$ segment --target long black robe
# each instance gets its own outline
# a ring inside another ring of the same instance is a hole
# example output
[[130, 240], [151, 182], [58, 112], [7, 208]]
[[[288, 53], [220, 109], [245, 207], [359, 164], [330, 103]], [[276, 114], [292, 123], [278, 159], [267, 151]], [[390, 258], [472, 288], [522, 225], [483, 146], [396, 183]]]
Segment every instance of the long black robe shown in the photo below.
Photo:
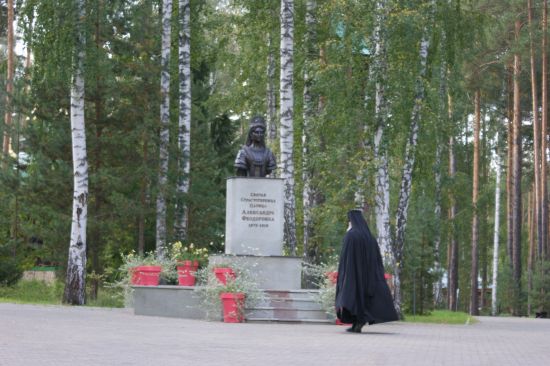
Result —
[[345, 323], [380, 323], [398, 320], [389, 288], [385, 280], [382, 260], [377, 242], [373, 237], [357, 229], [352, 228], [345, 235], [339, 262], [335, 304], [338, 318]]

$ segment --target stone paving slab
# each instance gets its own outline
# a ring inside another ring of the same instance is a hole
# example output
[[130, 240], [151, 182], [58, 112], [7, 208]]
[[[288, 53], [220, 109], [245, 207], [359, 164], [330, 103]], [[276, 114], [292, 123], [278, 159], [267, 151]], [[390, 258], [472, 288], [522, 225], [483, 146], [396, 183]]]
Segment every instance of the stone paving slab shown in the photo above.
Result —
[[478, 317], [479, 322], [472, 325], [433, 325], [396, 322], [365, 327], [362, 334], [345, 333], [345, 326], [301, 324], [271, 324], [255, 323], [233, 324], [187, 319], [135, 316], [130, 309], [111, 309], [79, 307], [25, 305], [2, 303], [0, 307], [0, 366], [127, 365], [137, 366], [234, 365], [297, 365], [301, 366], [346, 365], [494, 365], [505, 366], [509, 365], [536, 366], [550, 365], [550, 319], [502, 318]]

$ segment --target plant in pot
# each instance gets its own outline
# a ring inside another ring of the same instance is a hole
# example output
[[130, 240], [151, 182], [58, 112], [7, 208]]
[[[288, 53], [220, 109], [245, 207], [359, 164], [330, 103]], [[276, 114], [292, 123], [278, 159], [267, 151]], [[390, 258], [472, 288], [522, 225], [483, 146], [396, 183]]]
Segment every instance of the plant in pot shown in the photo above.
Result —
[[303, 271], [305, 275], [309, 277], [311, 282], [319, 289], [319, 294], [318, 301], [321, 306], [330, 319], [334, 319], [337, 324], [341, 324], [336, 317], [335, 307], [334, 307], [336, 291], [336, 284], [338, 276], [337, 268], [338, 266], [338, 258], [334, 256], [329, 258], [327, 262], [323, 262], [319, 264], [313, 264], [305, 263]]
[[175, 262], [177, 267], [178, 284], [184, 286], [194, 286], [196, 281], [196, 273], [199, 267], [204, 267], [208, 261], [208, 248], [199, 248], [192, 243], [185, 247], [180, 241], [174, 242], [176, 243], [171, 244], [169, 252], [171, 260]]
[[222, 283], [213, 269], [222, 267], [220, 263], [214, 265], [210, 264], [206, 267], [199, 269], [197, 275], [199, 285], [195, 290], [198, 294], [200, 298], [208, 319], [213, 320], [220, 319], [220, 314], [223, 314], [222, 318], [224, 322], [240, 322], [244, 321], [244, 309], [249, 308], [253, 306], [264, 299], [264, 294], [258, 288], [256, 283], [250, 273], [249, 269], [241, 264], [234, 262], [222, 266], [225, 268], [232, 268], [235, 277], [231, 276], [226, 277], [225, 283]]

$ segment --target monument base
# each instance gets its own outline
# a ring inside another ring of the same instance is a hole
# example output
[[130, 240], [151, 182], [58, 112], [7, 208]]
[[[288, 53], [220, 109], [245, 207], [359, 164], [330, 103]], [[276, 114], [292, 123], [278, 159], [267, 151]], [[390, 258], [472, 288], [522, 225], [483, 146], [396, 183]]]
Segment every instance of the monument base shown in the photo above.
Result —
[[301, 281], [302, 263], [301, 258], [297, 257], [281, 256], [263, 256], [241, 255], [210, 255], [209, 260], [210, 264], [215, 264], [219, 263], [228, 264], [234, 263], [238, 266], [242, 266], [250, 270], [251, 274], [256, 281], [258, 288], [262, 289], [277, 290], [294, 290], [301, 289]]

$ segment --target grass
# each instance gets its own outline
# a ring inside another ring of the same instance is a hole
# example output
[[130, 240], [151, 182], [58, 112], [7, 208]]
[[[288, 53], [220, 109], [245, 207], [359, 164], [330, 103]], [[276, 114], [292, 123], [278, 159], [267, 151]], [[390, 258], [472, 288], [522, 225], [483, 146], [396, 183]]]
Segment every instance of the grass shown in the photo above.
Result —
[[[28, 304], [47, 304], [60, 305], [62, 302], [64, 287], [63, 283], [57, 281], [53, 284], [49, 284], [42, 281], [32, 280], [22, 280], [13, 286], [0, 286], [0, 302], [6, 302]], [[101, 288], [98, 293], [98, 298], [94, 300], [87, 299], [86, 306], [105, 307], [124, 307], [122, 297], [117, 290], [109, 288]]]
[[444, 310], [436, 310], [427, 315], [417, 315], [415, 316], [408, 313], [405, 317], [405, 322], [425, 323], [448, 324], [471, 324], [476, 322], [475, 318], [472, 318], [469, 314], [462, 312], [456, 312]]

